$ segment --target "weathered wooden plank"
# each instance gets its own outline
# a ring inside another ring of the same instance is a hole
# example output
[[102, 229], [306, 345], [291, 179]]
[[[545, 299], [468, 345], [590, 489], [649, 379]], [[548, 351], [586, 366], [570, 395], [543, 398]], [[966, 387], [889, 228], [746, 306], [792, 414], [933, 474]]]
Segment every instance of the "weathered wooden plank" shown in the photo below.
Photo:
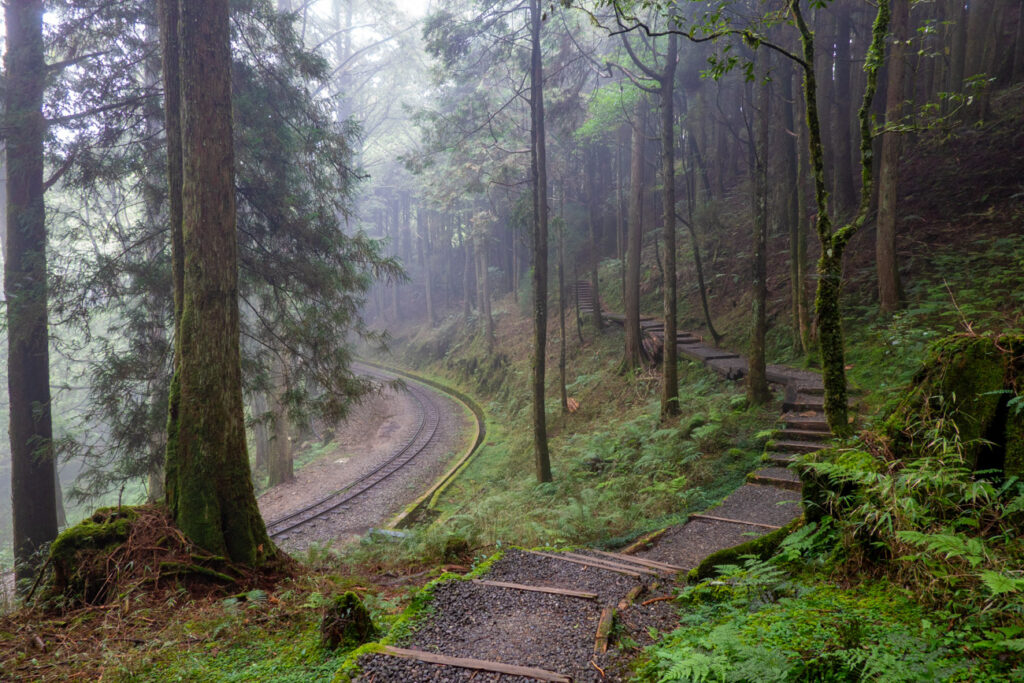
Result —
[[780, 526], [768, 524], [746, 521], [701, 514], [691, 514], [689, 519], [699, 519], [731, 523], [764, 528], [775, 530], [781, 528]]
[[650, 546], [662, 535], [668, 530], [668, 528], [664, 528], [643, 536], [622, 550], [621, 554], [631, 555]]
[[577, 591], [568, 589], [528, 585], [506, 582], [477, 579], [473, 579], [473, 583], [490, 586], [509, 589], [552, 594], [585, 599], [596, 600], [599, 596], [593, 593]]
[[386, 646], [382, 653], [393, 656], [408, 659], [469, 669], [488, 671], [499, 673], [529, 677], [538, 680], [553, 683], [572, 683], [571, 677], [539, 668], [505, 664], [504, 663], [472, 658], [454, 657], [436, 653]]
[[569, 556], [565, 553], [550, 553], [539, 551], [528, 551], [536, 554], [553, 559], [614, 572], [630, 576], [636, 578], [640, 578], [644, 575], [640, 572], [624, 568], [615, 568], [604, 565], [596, 561], [580, 559]]
[[632, 565], [612, 561], [575, 552], [567, 552], [563, 554], [579, 559], [591, 561], [610, 568], [635, 571], [652, 576], [660, 576], [660, 572], [654, 569], [636, 564]]
[[604, 556], [617, 559], [624, 562], [638, 564], [655, 569], [660, 569], [670, 573], [677, 573], [685, 570], [681, 567], [675, 565], [619, 553], [615, 553], [596, 550], [591, 551]]
[[634, 603], [637, 598], [644, 590], [644, 585], [638, 584], [631, 588], [627, 595], [622, 598], [618, 604], [619, 611], [625, 610], [628, 607]]
[[602, 654], [606, 652], [609, 644], [609, 639], [614, 623], [615, 609], [610, 606], [605, 606], [602, 611], [596, 632], [594, 654]]

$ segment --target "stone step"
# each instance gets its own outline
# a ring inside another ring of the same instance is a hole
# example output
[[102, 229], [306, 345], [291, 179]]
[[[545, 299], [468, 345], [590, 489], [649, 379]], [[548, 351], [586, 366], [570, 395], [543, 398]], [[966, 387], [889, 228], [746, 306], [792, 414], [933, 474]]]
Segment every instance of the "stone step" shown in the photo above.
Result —
[[764, 468], [748, 476], [748, 480], [752, 483], [773, 486], [783, 489], [793, 491], [800, 491], [802, 485], [799, 476], [794, 472], [784, 467], [773, 466]]
[[770, 444], [772, 448], [785, 451], [790, 451], [798, 453], [811, 453], [828, 447], [828, 445], [820, 442], [802, 441], [783, 441], [774, 441]]

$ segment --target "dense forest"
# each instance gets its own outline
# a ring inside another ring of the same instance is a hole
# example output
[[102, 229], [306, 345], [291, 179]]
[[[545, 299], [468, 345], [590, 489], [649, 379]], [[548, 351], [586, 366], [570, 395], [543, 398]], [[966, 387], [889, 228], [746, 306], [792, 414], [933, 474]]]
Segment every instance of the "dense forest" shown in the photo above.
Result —
[[[181, 680], [416, 680], [419, 675], [365, 658], [409, 639], [433, 595], [441, 630], [447, 589], [426, 582], [449, 570], [476, 579], [524, 559], [512, 547], [617, 550], [682, 527], [738, 488], [780, 477], [796, 516], [752, 522], [764, 536], [713, 562], [654, 552], [640, 570], [692, 569], [689, 583], [647, 588], [644, 617], [605, 628], [617, 658], [588, 660], [585, 675], [616, 680], [1012, 680], [1023, 672], [1024, 343], [1024, 5], [1020, 0], [642, 0], [120, 0], [9, 0], [4, 7], [0, 162], [5, 378], [0, 424], [0, 603], [13, 621], [0, 621], [0, 655], [15, 679], [158, 678], [169, 669]], [[452, 433], [437, 467], [396, 488], [387, 516], [407, 506], [399, 526], [359, 521], [362, 540], [293, 546], [265, 502], [307, 486], [300, 472], [352, 459], [350, 441], [392, 445], [381, 415], [399, 412]], [[476, 441], [457, 463], [456, 417], [435, 416], [415, 391], [397, 404], [405, 382], [442, 386], [477, 420]], [[118, 625], [91, 646], [79, 637], [92, 609], [117, 609]], [[336, 610], [364, 615], [359, 637], [326, 635]], [[194, 650], [187, 603], [216, 635]], [[95, 647], [158, 638], [165, 646], [96, 655]], [[252, 638], [277, 645], [258, 655], [241, 653]]]

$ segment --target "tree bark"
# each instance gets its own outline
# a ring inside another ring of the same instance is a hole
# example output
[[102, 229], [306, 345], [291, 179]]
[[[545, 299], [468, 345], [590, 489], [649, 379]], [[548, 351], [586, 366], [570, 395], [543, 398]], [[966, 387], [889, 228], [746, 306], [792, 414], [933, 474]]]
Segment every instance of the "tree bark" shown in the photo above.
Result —
[[18, 580], [33, 576], [39, 559], [37, 553], [57, 535], [55, 468], [52, 435], [48, 348], [46, 233], [43, 183], [45, 122], [42, 110], [46, 73], [42, 29], [42, 0], [11, 0], [4, 5], [7, 37], [6, 72], [7, 214], [8, 226], [5, 250], [4, 286], [7, 304], [9, 423], [15, 575]]
[[531, 116], [533, 201], [534, 205], [534, 266], [533, 270], [534, 338], [532, 373], [534, 448], [537, 478], [539, 482], [550, 482], [552, 478], [546, 428], [545, 395], [545, 373], [547, 317], [548, 225], [548, 208], [543, 89], [543, 74], [541, 56], [541, 0], [530, 0], [531, 38], [531, 61], [530, 96]]
[[[890, 130], [883, 133], [879, 178], [879, 189], [876, 242], [876, 263], [878, 279], [880, 311], [884, 314], [891, 314], [899, 308], [901, 295], [899, 274], [896, 252], [897, 195], [901, 146], [900, 133]], [[904, 97], [904, 66], [909, 16], [909, 0], [893, 0], [892, 35], [888, 64], [888, 78], [885, 123], [888, 128], [900, 122]]]
[[663, 383], [661, 401], [661, 419], [679, 414], [677, 324], [678, 313], [676, 251], [676, 221], [674, 103], [674, 90], [678, 49], [678, 36], [672, 33], [668, 38], [666, 61], [659, 83], [661, 103], [661, 114], [663, 229], [665, 245], [663, 292], [663, 313], [665, 320], [663, 366]]
[[177, 38], [180, 49], [182, 181], [182, 240], [184, 260], [183, 299], [177, 341], [179, 363], [172, 381], [171, 404], [167, 458], [167, 502], [176, 523], [198, 546], [242, 564], [259, 565], [276, 556], [255, 501], [246, 445], [241, 385], [231, 92], [231, 66], [229, 9], [227, 0], [178, 0], [178, 36], [162, 35], [164, 42]]
[[[274, 383], [272, 401], [273, 433], [270, 439], [270, 449], [267, 463], [268, 485], [274, 486], [294, 480], [292, 429], [287, 403], [287, 394], [289, 390], [289, 377], [287, 365], [279, 355], [274, 372]], [[278, 349], [279, 354], [283, 351]]]
[[639, 322], [639, 285], [641, 248], [643, 232], [644, 153], [647, 104], [642, 96], [637, 102], [634, 113], [633, 132], [631, 151], [628, 229], [626, 255], [624, 307], [625, 348], [620, 370], [628, 371], [641, 365], [641, 332]]
[[836, 47], [834, 92], [835, 96], [835, 113], [832, 123], [835, 152], [835, 206], [837, 215], [846, 216], [854, 209], [856, 203], [853, 174], [854, 168], [852, 145], [849, 123], [853, 117], [851, 99], [851, 6], [849, 0], [840, 0], [832, 6], [837, 13], [835, 43]]
[[[563, 414], [568, 412], [568, 401], [566, 385], [566, 328], [565, 313], [566, 305], [565, 296], [566, 292], [564, 270], [564, 243], [565, 223], [563, 214], [558, 224], [558, 281], [559, 303], [559, 328], [560, 332], [559, 349], [559, 379], [560, 401]], [[564, 179], [563, 181], [562, 194], [560, 200], [564, 209]]]
[[767, 53], [763, 51], [757, 55], [757, 83], [755, 87], [759, 87], [754, 128], [754, 140], [750, 140], [754, 186], [754, 203], [752, 273], [752, 316], [753, 320], [747, 378], [747, 397], [750, 405], [760, 405], [771, 399], [766, 376], [766, 359], [765, 346], [767, 322], [766, 318], [767, 290], [766, 282], [767, 270], [768, 194], [768, 151], [769, 123], [771, 116], [769, 85], [765, 81], [770, 70], [770, 62]]

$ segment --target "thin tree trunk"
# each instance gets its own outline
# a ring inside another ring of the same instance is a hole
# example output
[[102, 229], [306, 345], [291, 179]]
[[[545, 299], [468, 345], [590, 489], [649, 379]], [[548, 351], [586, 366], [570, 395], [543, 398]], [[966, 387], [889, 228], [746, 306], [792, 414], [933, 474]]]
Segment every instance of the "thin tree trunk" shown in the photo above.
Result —
[[837, 14], [836, 21], [836, 46], [834, 90], [835, 94], [835, 113], [832, 123], [835, 154], [835, 182], [836, 192], [835, 203], [837, 215], [847, 216], [856, 204], [853, 175], [854, 165], [849, 123], [853, 117], [851, 99], [851, 6], [849, 0], [840, 0], [832, 5]]
[[[793, 243], [794, 273], [794, 286], [795, 324], [798, 329], [801, 348], [804, 353], [810, 353], [812, 344], [811, 309], [807, 293], [808, 262], [807, 247], [809, 228], [809, 209], [807, 197], [809, 183], [808, 170], [809, 166], [808, 155], [809, 146], [806, 119], [794, 122], [797, 135], [797, 199], [795, 232], [791, 237]], [[795, 97], [803, 97], [795, 93]]]
[[550, 482], [552, 478], [546, 428], [545, 395], [545, 373], [547, 317], [548, 227], [547, 180], [543, 94], [543, 76], [541, 56], [541, 0], [530, 0], [531, 38], [531, 92], [532, 140], [534, 223], [534, 258], [533, 281], [534, 313], [534, 340], [532, 374], [534, 447], [537, 478], [539, 482]]
[[[884, 314], [891, 314], [899, 308], [901, 298], [899, 273], [896, 252], [897, 195], [901, 146], [900, 133], [890, 130], [883, 134], [880, 166], [876, 245], [876, 261], [878, 278], [880, 311]], [[909, 0], [892, 0], [893, 13], [892, 24], [892, 35], [888, 63], [888, 81], [885, 122], [887, 126], [893, 126], [900, 120], [902, 113], [904, 86], [904, 64], [909, 16]]]
[[162, 32], [163, 41], [181, 40], [182, 183], [184, 276], [180, 330], [177, 336], [179, 365], [171, 385], [171, 404], [177, 406], [168, 424], [167, 503], [178, 526], [200, 547], [246, 565], [259, 565], [277, 555], [268, 537], [254, 497], [246, 445], [241, 385], [233, 149], [230, 76], [231, 63], [229, 10], [227, 0], [180, 0], [180, 29], [176, 37]]
[[760, 405], [771, 399], [766, 376], [766, 353], [765, 348], [767, 325], [766, 316], [767, 294], [766, 278], [767, 274], [768, 190], [768, 153], [769, 123], [772, 114], [769, 87], [765, 81], [770, 70], [770, 63], [767, 51], [763, 51], [757, 55], [757, 83], [759, 88], [755, 113], [754, 134], [750, 150], [754, 186], [753, 255], [752, 259], [753, 319], [747, 380], [747, 398], [751, 405]]
[[273, 395], [272, 397], [273, 431], [270, 441], [270, 450], [267, 469], [269, 486], [275, 486], [294, 480], [293, 459], [292, 427], [288, 412], [287, 397], [290, 387], [288, 367], [279, 354], [275, 363]]
[[634, 115], [630, 170], [629, 212], [626, 260], [624, 310], [625, 346], [621, 369], [626, 372], [641, 365], [641, 332], [639, 322], [639, 285], [641, 248], [643, 232], [644, 150], [647, 107], [645, 99], [641, 97], [636, 104]]
[[661, 419], [679, 414], [677, 326], [678, 313], [676, 251], [676, 220], [674, 108], [674, 89], [678, 48], [678, 36], [673, 34], [668, 37], [666, 64], [660, 80], [661, 114], [663, 228], [665, 243], [665, 263], [663, 285], [663, 312], [665, 320], [664, 337], [663, 382], [661, 401]]
[[[821, 132], [816, 101], [816, 83], [813, 68], [805, 68], [804, 84], [810, 155], [818, 214], [817, 231], [822, 248], [815, 305], [818, 318], [824, 390], [824, 408], [829, 427], [836, 436], [845, 436], [852, 431], [847, 418], [847, 390], [845, 376], [845, 354], [840, 306], [843, 252], [849, 241], [866, 220], [872, 199], [872, 140], [870, 120], [872, 102], [877, 84], [877, 71], [884, 53], [884, 39], [888, 30], [889, 16], [889, 2], [880, 2], [873, 27], [872, 40], [865, 61], [867, 80], [860, 117], [861, 129], [861, 202], [855, 218], [834, 232], [828, 211], [822, 152]], [[790, 0], [790, 8], [800, 34], [804, 60], [807, 65], [814, 65], [813, 35], [803, 18], [799, 0]]]
[[596, 215], [598, 203], [594, 177], [596, 173], [595, 164], [596, 152], [592, 149], [587, 151], [587, 186], [588, 208], [588, 221], [591, 255], [592, 320], [596, 331], [600, 333], [603, 327], [600, 302], [598, 272], [599, 250], [597, 234], [597, 220]]
[[5, 250], [4, 285], [7, 305], [9, 424], [15, 576], [19, 580], [34, 576], [38, 552], [57, 535], [55, 469], [52, 436], [47, 305], [46, 232], [43, 183], [45, 122], [42, 110], [46, 74], [42, 30], [42, 0], [11, 0], [4, 5], [7, 36], [5, 111], [8, 173], [7, 194], [8, 229]]
[[559, 302], [559, 326], [560, 332], [559, 355], [559, 377], [560, 399], [563, 414], [568, 412], [568, 402], [566, 386], [566, 330], [565, 311], [566, 305], [565, 298], [564, 255], [564, 234], [565, 230], [564, 213], [564, 180], [560, 200], [562, 219], [558, 224], [558, 280]]

